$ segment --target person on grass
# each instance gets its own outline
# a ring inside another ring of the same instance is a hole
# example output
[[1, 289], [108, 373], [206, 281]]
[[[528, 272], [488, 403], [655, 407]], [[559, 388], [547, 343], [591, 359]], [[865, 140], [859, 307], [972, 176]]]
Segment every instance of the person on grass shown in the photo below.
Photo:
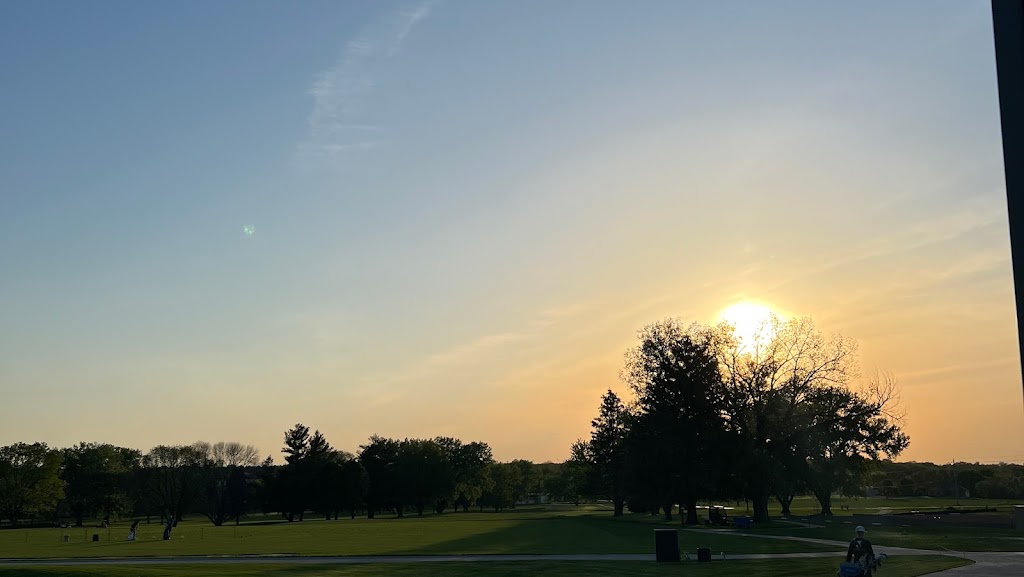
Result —
[[865, 538], [865, 529], [862, 525], [855, 528], [856, 536], [851, 542], [849, 546], [846, 561], [858, 563], [864, 568], [864, 573], [866, 577], [871, 577], [871, 571], [873, 568], [874, 554], [872, 546], [869, 540]]

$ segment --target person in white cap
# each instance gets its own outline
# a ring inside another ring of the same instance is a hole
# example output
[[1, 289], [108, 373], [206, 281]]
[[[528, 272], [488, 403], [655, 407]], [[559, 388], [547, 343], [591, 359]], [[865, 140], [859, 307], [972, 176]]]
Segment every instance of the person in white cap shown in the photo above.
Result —
[[850, 543], [846, 559], [847, 562], [856, 562], [861, 564], [865, 569], [865, 573], [866, 577], [870, 577], [874, 558], [873, 548], [869, 540], [864, 537], [865, 529], [863, 526], [857, 526], [855, 530], [857, 535]]

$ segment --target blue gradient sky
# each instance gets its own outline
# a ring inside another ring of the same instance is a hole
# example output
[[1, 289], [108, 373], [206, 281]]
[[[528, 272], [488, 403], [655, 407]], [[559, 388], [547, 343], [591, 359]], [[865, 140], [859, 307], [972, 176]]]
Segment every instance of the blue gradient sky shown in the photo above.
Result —
[[277, 456], [283, 431], [298, 421], [324, 431], [334, 444], [352, 451], [372, 433], [401, 437], [446, 434], [489, 441], [499, 458], [564, 459], [572, 440], [587, 433], [603, 389], [618, 389], [622, 354], [642, 325], [673, 315], [708, 322], [735, 301], [757, 300], [785, 314], [813, 315], [820, 327], [858, 339], [865, 373], [887, 368], [902, 382], [913, 460], [1024, 460], [1020, 372], [1015, 335], [990, 17], [988, 1], [820, 2], [538, 1], [438, 2], [7, 2], [0, 4], [0, 386], [0, 444], [32, 438], [60, 445], [95, 439], [146, 448], [157, 443], [241, 440]]

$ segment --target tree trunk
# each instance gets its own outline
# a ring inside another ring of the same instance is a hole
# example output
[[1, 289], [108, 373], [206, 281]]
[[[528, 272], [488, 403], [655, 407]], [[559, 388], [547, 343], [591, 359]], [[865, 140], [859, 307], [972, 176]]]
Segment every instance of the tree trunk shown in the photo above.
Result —
[[762, 491], [752, 497], [754, 522], [761, 523], [769, 522], [768, 505], [769, 497], [766, 491]]
[[687, 512], [686, 510], [685, 523], [687, 525], [699, 525], [699, 520], [697, 514], [697, 504], [696, 499], [687, 499], [686, 506]]
[[617, 499], [613, 502], [614, 510], [613, 516], [616, 517], [622, 516], [624, 511], [624, 499]]
[[821, 509], [821, 515], [831, 517], [833, 514], [831, 508], [831, 491], [822, 491], [814, 491], [815, 496], [819, 502]]
[[788, 517], [792, 515], [791, 510], [791, 505], [794, 499], [794, 495], [788, 495], [784, 496], [776, 496], [777, 500], [781, 506], [781, 515], [784, 517]]

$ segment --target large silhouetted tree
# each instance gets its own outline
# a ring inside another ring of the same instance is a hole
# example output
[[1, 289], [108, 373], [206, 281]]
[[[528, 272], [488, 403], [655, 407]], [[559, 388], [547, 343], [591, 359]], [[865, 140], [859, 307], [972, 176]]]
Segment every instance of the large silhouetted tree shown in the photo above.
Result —
[[399, 464], [399, 442], [394, 440], [373, 435], [367, 444], [360, 447], [359, 460], [368, 477], [368, 488], [366, 498], [367, 518], [374, 518], [376, 513], [385, 508], [393, 508], [400, 514], [405, 503], [401, 503], [400, 488], [397, 484], [397, 472]]
[[337, 489], [340, 494], [340, 501], [343, 508], [347, 508], [350, 512], [351, 518], [355, 518], [358, 510], [365, 505], [369, 482], [369, 478], [363, 466], [359, 460], [346, 457], [340, 464], [338, 470], [338, 484]]
[[696, 501], [712, 492], [718, 472], [712, 465], [714, 456], [724, 442], [724, 389], [716, 355], [717, 333], [699, 325], [684, 327], [676, 320], [671, 319], [645, 327], [640, 333], [640, 344], [628, 352], [623, 376], [636, 396], [637, 411], [632, 420], [636, 431], [630, 448], [637, 451], [635, 465], [644, 469], [668, 520], [671, 516], [671, 508], [678, 498], [686, 504], [688, 523], [697, 523]]
[[[877, 377], [861, 390], [855, 389], [856, 366], [855, 343], [840, 336], [825, 336], [807, 319], [780, 320], [771, 317], [749, 342], [740, 341], [731, 326], [682, 325], [674, 319], [648, 326], [640, 332], [640, 344], [628, 352], [623, 377], [637, 398], [628, 411], [611, 391], [604, 396], [590, 441], [573, 444], [573, 456], [563, 470], [596, 480], [601, 493], [608, 496], [612, 455], [623, 457], [624, 489], [631, 511], [662, 511], [669, 520], [675, 503], [684, 505], [686, 522], [697, 523], [696, 504], [699, 499], [750, 499], [756, 521], [768, 520], [768, 500], [775, 495], [787, 514], [794, 495], [808, 490], [816, 495], [824, 513], [829, 515], [833, 491], [856, 494], [868, 463], [898, 455], [910, 442], [900, 428], [894, 379]], [[921, 483], [908, 478], [885, 478], [893, 492], [922, 492]], [[619, 438], [624, 438], [624, 452], [616, 453]], [[565, 478], [555, 484], [565, 492]]]
[[[772, 318], [764, 336], [753, 343], [739, 343], [726, 328], [719, 331], [718, 354], [725, 387], [726, 426], [738, 441], [743, 458], [736, 467], [745, 485], [744, 492], [752, 501], [755, 521], [767, 521], [769, 495], [780, 492], [804, 468], [808, 486], [829, 494], [857, 469], [860, 457], [877, 453], [898, 454], [908, 442], [896, 423], [886, 418], [892, 400], [871, 399], [849, 391], [856, 373], [855, 342], [838, 335], [827, 336], [818, 331], [809, 319], [795, 319], [785, 322]], [[822, 494], [822, 508], [828, 510], [830, 497]]]
[[418, 516], [422, 516], [424, 511], [428, 506], [436, 509], [436, 502], [444, 496], [450, 495], [454, 488], [454, 477], [451, 473], [451, 465], [445, 451], [435, 440], [419, 439], [407, 439], [399, 443], [396, 466], [397, 484], [402, 497], [401, 502], [410, 504], [416, 511]]
[[899, 426], [900, 416], [897, 412], [897, 384], [891, 376], [879, 374], [871, 381], [866, 389], [859, 392], [837, 386], [826, 386], [814, 389], [808, 395], [803, 425], [807, 431], [806, 438], [807, 485], [818, 500], [823, 515], [831, 515], [831, 501], [833, 493], [838, 490], [849, 492], [855, 489], [866, 470], [868, 459], [891, 458], [899, 455], [909, 444], [909, 439]]

